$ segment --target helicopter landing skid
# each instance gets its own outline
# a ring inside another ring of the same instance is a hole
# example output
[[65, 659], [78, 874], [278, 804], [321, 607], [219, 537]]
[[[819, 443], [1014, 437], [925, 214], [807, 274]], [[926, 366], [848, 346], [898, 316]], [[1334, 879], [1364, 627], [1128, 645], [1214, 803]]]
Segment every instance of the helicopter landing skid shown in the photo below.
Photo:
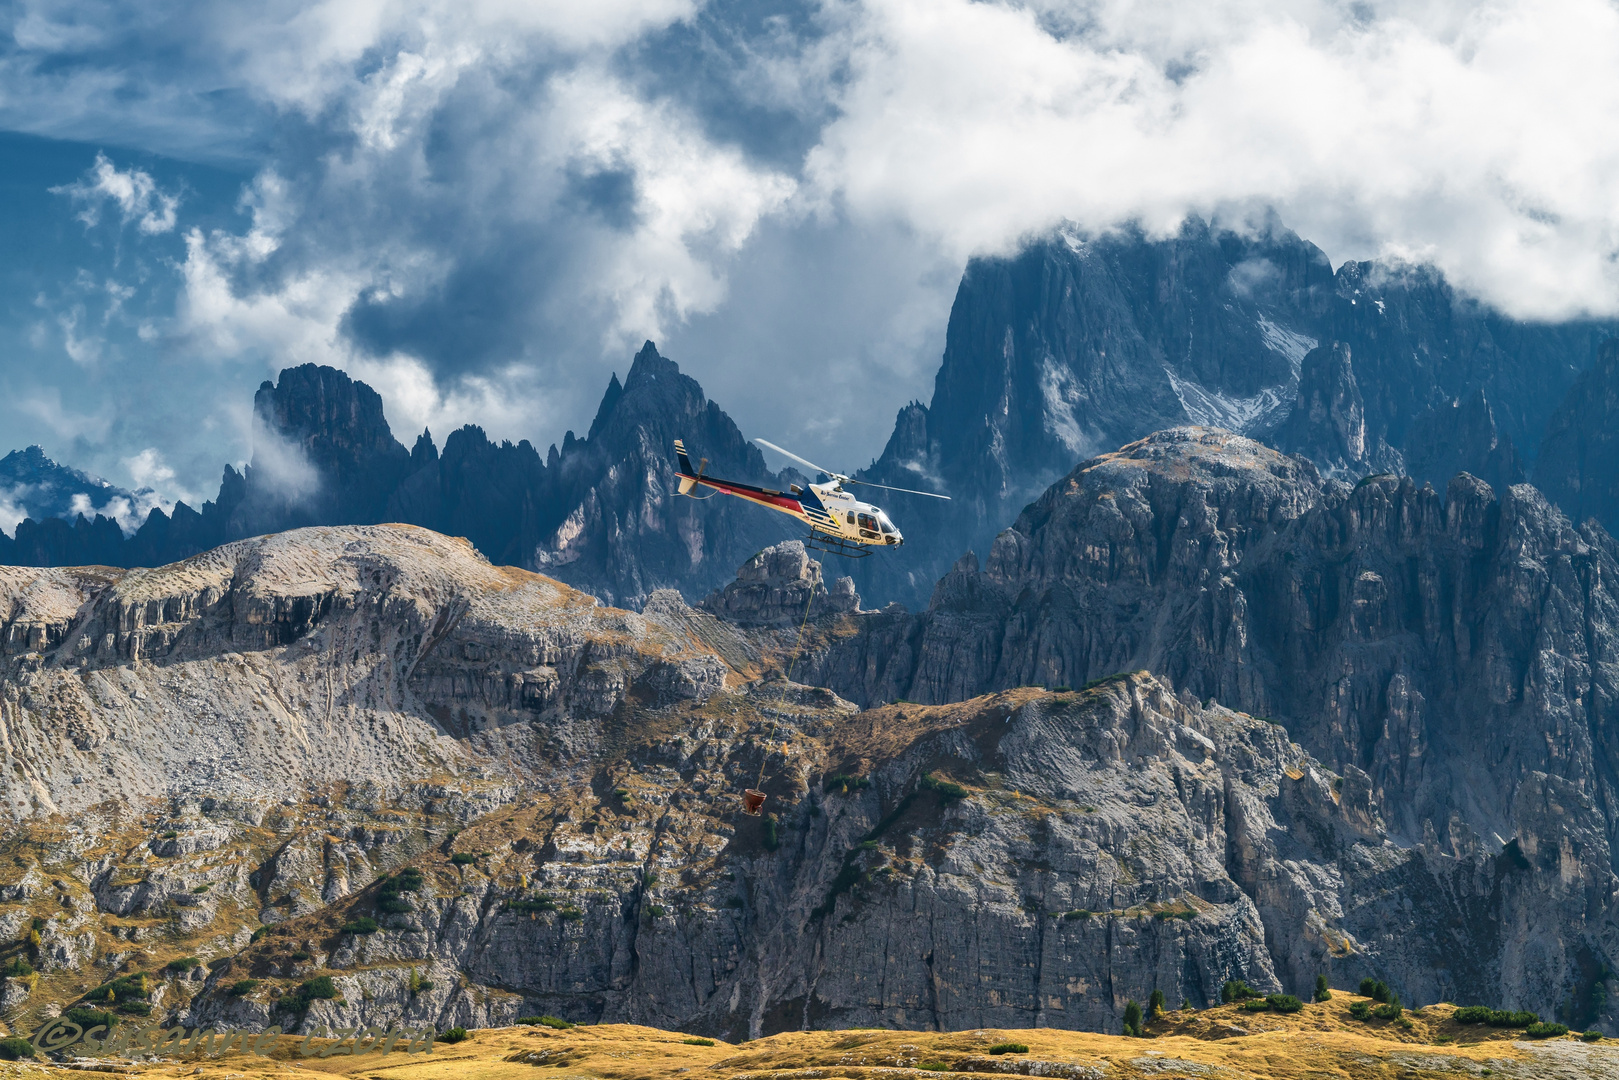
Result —
[[843, 539], [812, 532], [805, 542], [807, 548], [854, 559], [864, 558], [870, 555], [871, 551], [863, 546], [851, 543]]

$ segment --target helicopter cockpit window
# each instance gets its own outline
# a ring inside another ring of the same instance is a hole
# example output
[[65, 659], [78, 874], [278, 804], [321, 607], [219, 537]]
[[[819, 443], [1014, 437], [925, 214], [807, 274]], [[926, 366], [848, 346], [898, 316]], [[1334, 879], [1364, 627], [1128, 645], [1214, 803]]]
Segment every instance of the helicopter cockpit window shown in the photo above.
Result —
[[858, 515], [859, 528], [864, 533], [876, 533], [878, 528], [875, 519], [869, 514], [862, 513]]
[[878, 511], [876, 517], [882, 532], [885, 534], [896, 534], [897, 530], [890, 519], [887, 518], [886, 513]]

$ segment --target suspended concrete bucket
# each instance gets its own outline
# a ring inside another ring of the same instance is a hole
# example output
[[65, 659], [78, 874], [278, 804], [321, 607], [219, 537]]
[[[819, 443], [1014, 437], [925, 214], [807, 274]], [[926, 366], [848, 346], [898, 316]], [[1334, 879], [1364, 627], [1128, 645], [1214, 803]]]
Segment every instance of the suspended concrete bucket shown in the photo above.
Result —
[[743, 808], [745, 813], [751, 816], [760, 816], [762, 809], [767, 797], [766, 793], [753, 789], [746, 789], [743, 794]]

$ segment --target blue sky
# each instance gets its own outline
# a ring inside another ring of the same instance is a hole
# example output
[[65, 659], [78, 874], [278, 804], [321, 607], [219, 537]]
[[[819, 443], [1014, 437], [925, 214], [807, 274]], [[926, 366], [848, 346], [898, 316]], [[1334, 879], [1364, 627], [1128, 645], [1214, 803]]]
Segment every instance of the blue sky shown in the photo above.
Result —
[[1619, 102], [1619, 16], [1607, 2], [1206, 3], [914, 0], [730, 2], [603, 0], [588, 4], [390, 0], [213, 4], [24, 0], [0, 8], [0, 452], [37, 441], [55, 456], [127, 486], [152, 484], [168, 499], [210, 497], [222, 463], [248, 456], [247, 411], [257, 382], [296, 362], [334, 363], [379, 388], [398, 436], [478, 421], [494, 435], [546, 444], [587, 425], [607, 378], [651, 337], [743, 424], [820, 460], [858, 466], [879, 452], [901, 403], [929, 396], [957, 278], [972, 254], [1002, 252], [1066, 219], [1097, 230], [1131, 219], [1167, 231], [1186, 213], [1237, 215], [1267, 205], [1332, 256], [1433, 260], [1466, 289], [1516, 315], [1552, 319], [1619, 309], [1619, 143], [1605, 136]]

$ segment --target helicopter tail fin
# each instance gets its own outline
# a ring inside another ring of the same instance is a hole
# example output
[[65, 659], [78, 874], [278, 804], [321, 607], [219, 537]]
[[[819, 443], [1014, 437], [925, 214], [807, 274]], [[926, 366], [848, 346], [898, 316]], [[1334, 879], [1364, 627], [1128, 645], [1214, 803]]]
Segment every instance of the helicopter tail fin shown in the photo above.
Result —
[[695, 472], [687, 454], [682, 440], [676, 439], [674, 443], [679, 471], [682, 475], [679, 480], [678, 492], [682, 495], [689, 494], [696, 482], [693, 476]]

